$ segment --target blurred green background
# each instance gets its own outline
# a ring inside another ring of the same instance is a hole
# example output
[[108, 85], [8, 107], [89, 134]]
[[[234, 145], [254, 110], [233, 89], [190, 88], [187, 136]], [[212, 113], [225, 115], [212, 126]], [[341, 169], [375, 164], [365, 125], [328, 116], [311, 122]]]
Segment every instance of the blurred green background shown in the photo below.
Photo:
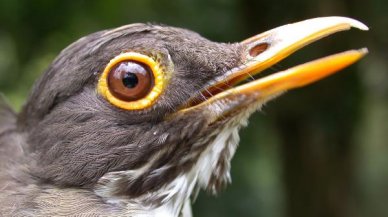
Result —
[[263, 112], [255, 114], [250, 120], [250, 125], [240, 133], [242, 137], [239, 149], [232, 163], [233, 184], [215, 198], [202, 192], [194, 205], [194, 215], [202, 217], [229, 216], [304, 217], [331, 217], [388, 216], [388, 12], [388, 1], [384, 0], [320, 0], [316, 1], [302, 0], [298, 1], [260, 0], [185, 0], [175, 1], [169, 0], [109, 1], [97, 0], [93, 1], [11, 0], [0, 0], [0, 91], [5, 94], [15, 109], [19, 109], [34, 81], [48, 66], [61, 49], [82, 36], [100, 30], [136, 22], [153, 22], [188, 28], [212, 40], [227, 42], [234, 42], [280, 25], [313, 17], [339, 15], [357, 18], [371, 27], [370, 32], [352, 31], [334, 35], [306, 48], [272, 68], [273, 72], [319, 57], [352, 48], [368, 47], [371, 53], [360, 62], [333, 76], [308, 87], [290, 92], [264, 107]]

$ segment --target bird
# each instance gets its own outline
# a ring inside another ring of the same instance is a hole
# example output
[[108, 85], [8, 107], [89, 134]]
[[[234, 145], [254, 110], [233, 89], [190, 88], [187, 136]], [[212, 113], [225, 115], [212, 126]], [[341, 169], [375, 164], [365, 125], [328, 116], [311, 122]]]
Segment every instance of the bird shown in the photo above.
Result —
[[17, 114], [2, 96], [0, 104], [0, 216], [125, 216], [142, 217], [146, 216], [185, 217], [192, 216], [191, 205], [200, 189], [215, 194], [231, 182], [230, 170], [231, 161], [239, 142], [239, 130], [247, 125], [250, 115], [259, 110], [267, 102], [290, 90], [307, 85], [333, 74], [361, 59], [368, 51], [364, 48], [346, 51], [313, 60], [260, 78], [261, 73], [303, 47], [326, 36], [355, 27], [361, 30], [368, 30], [367, 26], [356, 20], [344, 17], [320, 17], [284, 25], [235, 43], [225, 43], [213, 42], [190, 30], [159, 24], [137, 23], [97, 32], [81, 38], [64, 49], [35, 83], [21, 111]]

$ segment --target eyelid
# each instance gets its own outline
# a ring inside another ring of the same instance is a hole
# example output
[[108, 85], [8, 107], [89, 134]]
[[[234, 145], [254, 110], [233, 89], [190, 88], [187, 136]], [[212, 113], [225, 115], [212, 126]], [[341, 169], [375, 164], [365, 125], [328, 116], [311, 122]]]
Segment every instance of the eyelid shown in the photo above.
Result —
[[[119, 55], [115, 57], [108, 63], [99, 79], [97, 87], [97, 92], [101, 95], [113, 105], [122, 109], [129, 110], [138, 110], [147, 108], [152, 106], [160, 95], [164, 89], [165, 85], [165, 78], [163, 74], [163, 71], [158, 62], [152, 58], [146, 55], [134, 52], [126, 52]], [[130, 61], [128, 60], [136, 61], [144, 64], [148, 66], [151, 70], [153, 74], [154, 80], [154, 85], [150, 92], [143, 98], [135, 101], [127, 101], [121, 100], [116, 97], [110, 92], [107, 81], [108, 75], [113, 67], [119, 63], [123, 61]]]

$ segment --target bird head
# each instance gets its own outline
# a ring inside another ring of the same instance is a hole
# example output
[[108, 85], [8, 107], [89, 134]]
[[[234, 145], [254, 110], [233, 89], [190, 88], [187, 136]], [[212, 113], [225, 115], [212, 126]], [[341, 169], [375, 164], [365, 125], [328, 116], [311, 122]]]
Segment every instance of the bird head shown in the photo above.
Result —
[[239, 142], [238, 130], [246, 124], [249, 116], [266, 102], [288, 90], [309, 84], [333, 73], [355, 62], [366, 53], [365, 49], [348, 51], [313, 61], [258, 79], [246, 80], [268, 68], [309, 43], [336, 32], [355, 27], [366, 31], [366, 26], [352, 19], [336, 17], [312, 19], [279, 27], [237, 43], [219, 43], [210, 41], [191, 31], [167, 26], [146, 24], [133, 24], [110, 30], [102, 31], [83, 37], [62, 51], [36, 83], [26, 104], [18, 117], [18, 128], [24, 133], [28, 146], [29, 172], [37, 182], [62, 187], [78, 187], [90, 189], [103, 198], [139, 198], [152, 204], [178, 197], [187, 198], [197, 187], [207, 189], [214, 193], [230, 181], [230, 162]]

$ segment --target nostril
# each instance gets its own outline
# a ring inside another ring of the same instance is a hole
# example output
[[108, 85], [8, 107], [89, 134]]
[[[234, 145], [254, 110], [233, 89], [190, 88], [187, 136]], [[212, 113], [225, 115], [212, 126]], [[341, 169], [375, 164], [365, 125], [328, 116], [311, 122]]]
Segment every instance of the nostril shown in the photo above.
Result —
[[260, 43], [254, 46], [249, 50], [249, 54], [251, 57], [255, 57], [257, 56], [266, 50], [269, 46], [269, 44], [267, 43]]

